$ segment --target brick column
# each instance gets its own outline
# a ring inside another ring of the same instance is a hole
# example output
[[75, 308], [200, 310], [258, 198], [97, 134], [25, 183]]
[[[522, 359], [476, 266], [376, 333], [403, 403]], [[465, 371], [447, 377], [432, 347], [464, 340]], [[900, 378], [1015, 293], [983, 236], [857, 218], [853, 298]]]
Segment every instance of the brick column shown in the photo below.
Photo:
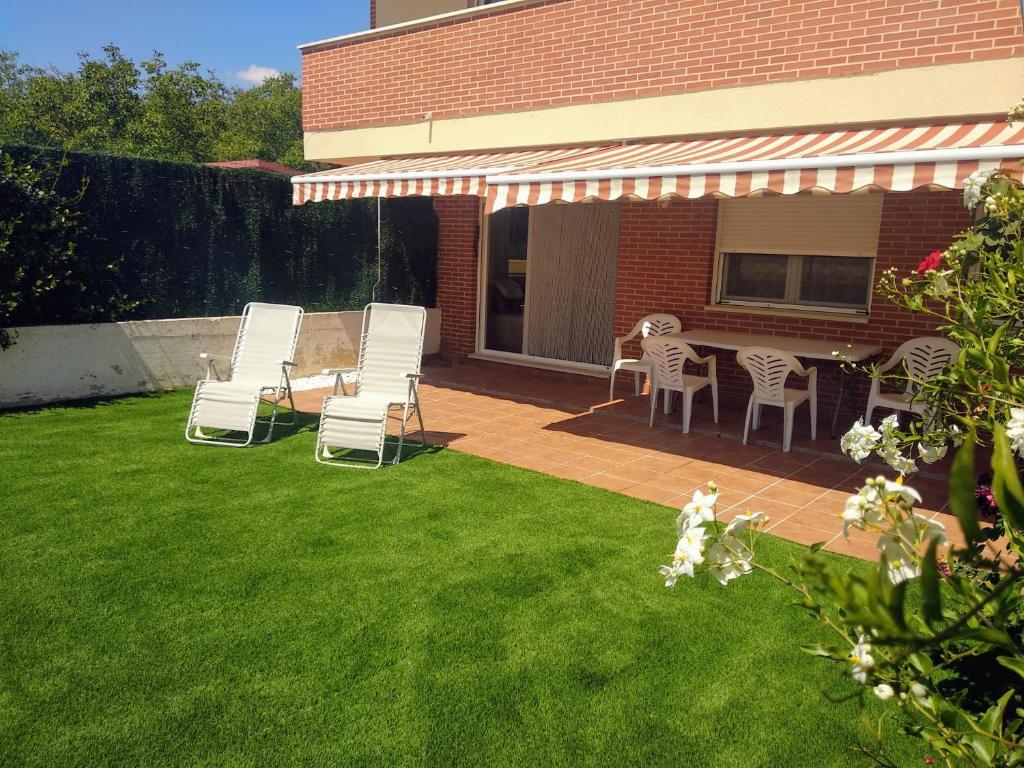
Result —
[[473, 196], [439, 196], [434, 198], [434, 208], [438, 218], [437, 295], [437, 305], [441, 314], [441, 355], [450, 360], [462, 358], [475, 351], [478, 288], [477, 283], [478, 247], [480, 216], [480, 199]]

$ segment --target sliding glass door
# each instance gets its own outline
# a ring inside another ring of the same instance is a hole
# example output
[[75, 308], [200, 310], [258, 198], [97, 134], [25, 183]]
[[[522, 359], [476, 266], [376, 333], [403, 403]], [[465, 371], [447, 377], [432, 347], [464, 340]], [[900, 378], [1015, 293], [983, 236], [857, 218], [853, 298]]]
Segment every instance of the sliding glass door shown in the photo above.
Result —
[[588, 203], [505, 209], [489, 217], [486, 260], [485, 315], [485, 350], [518, 354], [531, 359], [560, 361], [602, 366], [610, 365], [613, 349], [612, 332], [619, 211], [616, 203]]

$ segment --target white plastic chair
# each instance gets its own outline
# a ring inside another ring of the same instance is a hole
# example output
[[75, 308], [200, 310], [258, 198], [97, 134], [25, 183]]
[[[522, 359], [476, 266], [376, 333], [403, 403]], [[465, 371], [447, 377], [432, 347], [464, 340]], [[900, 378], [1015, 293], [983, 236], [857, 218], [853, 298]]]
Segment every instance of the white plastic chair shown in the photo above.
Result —
[[642, 318], [627, 335], [615, 338], [614, 357], [610, 380], [609, 400], [614, 400], [615, 379], [618, 370], [634, 371], [635, 395], [641, 395], [641, 373], [650, 379], [653, 369], [651, 360], [644, 354], [639, 358], [623, 358], [623, 345], [639, 335], [644, 339], [679, 332], [681, 328], [681, 321], [675, 316], [668, 314], [651, 314]]
[[[248, 303], [244, 309], [233, 353], [229, 358], [204, 352], [199, 357], [207, 361], [206, 378], [197, 384], [185, 430], [186, 439], [193, 443], [241, 447], [249, 445], [253, 440], [259, 404], [264, 393], [273, 393], [272, 409], [266, 437], [258, 442], [270, 442], [280, 403], [287, 395], [293, 415], [290, 425], [295, 423], [295, 409], [289, 377], [303, 315], [302, 307], [262, 303]], [[216, 370], [215, 359], [230, 359], [229, 380], [221, 380]], [[214, 435], [204, 433], [203, 429], [228, 430], [228, 434]], [[239, 432], [247, 433], [244, 440], [230, 435]]]
[[[422, 444], [427, 445], [418, 395], [427, 311], [422, 307], [373, 303], [364, 309], [359, 361], [356, 369], [326, 369], [323, 373], [336, 375], [334, 395], [324, 398], [315, 452], [317, 462], [330, 465], [363, 468], [379, 468], [383, 463], [389, 413], [392, 407], [402, 407], [403, 411], [396, 453], [392, 463], [399, 463], [405, 441], [406, 429], [412, 410], [419, 420]], [[332, 450], [376, 451], [376, 464], [349, 455], [335, 457]], [[355, 391], [350, 393], [346, 384], [355, 384]], [[344, 396], [337, 395], [339, 387], [345, 392]]]
[[[718, 389], [716, 373], [716, 359], [714, 355], [702, 358], [686, 343], [676, 339], [660, 337], [648, 337], [641, 342], [645, 357], [651, 360], [653, 368], [651, 380], [649, 425], [653, 426], [654, 414], [659, 390], [665, 392], [664, 403], [664, 413], [669, 413], [671, 406], [671, 396], [673, 392], [681, 392], [683, 396], [682, 416], [684, 433], [690, 433], [693, 394], [710, 385], [712, 397], [714, 420], [718, 424]], [[708, 367], [707, 376], [685, 374], [685, 365], [687, 361]]]
[[904, 393], [880, 393], [880, 380], [872, 378], [865, 417], [865, 424], [870, 424], [874, 409], [879, 407], [922, 414], [924, 408], [923, 404], [911, 402], [919, 387], [918, 382], [924, 382], [941, 373], [944, 368], [950, 365], [959, 354], [961, 348], [950, 339], [942, 337], [918, 337], [904, 342], [896, 351], [888, 361], [878, 368], [878, 373], [884, 373], [904, 362], [908, 379]]
[[[818, 370], [814, 367], [804, 368], [793, 355], [783, 351], [765, 347], [745, 347], [737, 351], [737, 363], [751, 374], [754, 390], [749, 399], [744, 427], [743, 444], [747, 444], [751, 421], [755, 430], [759, 428], [762, 405], [766, 405], [784, 408], [784, 420], [783, 452], [790, 452], [793, 427], [793, 415], [795, 408], [805, 401], [809, 401], [811, 436], [812, 440], [816, 439], [817, 415], [816, 383]], [[784, 386], [790, 373], [809, 379], [806, 389], [792, 389]]]

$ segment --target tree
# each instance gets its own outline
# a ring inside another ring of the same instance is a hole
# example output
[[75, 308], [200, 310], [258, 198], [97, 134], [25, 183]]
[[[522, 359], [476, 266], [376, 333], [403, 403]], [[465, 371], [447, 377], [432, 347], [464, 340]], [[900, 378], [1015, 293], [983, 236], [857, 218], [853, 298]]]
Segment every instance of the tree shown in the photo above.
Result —
[[115, 45], [107, 45], [101, 59], [82, 53], [77, 71], [67, 73], [19, 64], [17, 54], [0, 51], [0, 142], [56, 147], [191, 162], [203, 162], [254, 157], [302, 168], [315, 167], [302, 159], [301, 94], [294, 75], [284, 73], [248, 90], [228, 87], [212, 72], [203, 72], [198, 62], [188, 61], [171, 68], [159, 52], [140, 64], [124, 56]]
[[262, 84], [236, 94], [226, 114], [226, 125], [214, 143], [213, 155], [223, 160], [255, 158], [277, 162], [294, 168], [304, 164], [301, 125], [301, 94], [294, 75], [287, 73], [266, 80]]

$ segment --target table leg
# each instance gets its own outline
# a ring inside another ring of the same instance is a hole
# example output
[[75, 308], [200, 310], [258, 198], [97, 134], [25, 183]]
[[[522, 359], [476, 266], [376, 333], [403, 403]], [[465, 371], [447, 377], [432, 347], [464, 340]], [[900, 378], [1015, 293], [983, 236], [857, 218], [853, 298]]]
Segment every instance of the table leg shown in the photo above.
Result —
[[837, 429], [837, 423], [840, 410], [842, 403], [845, 385], [845, 375], [840, 367], [838, 374], [839, 376], [839, 384], [836, 403], [832, 420], [831, 429], [831, 437], [836, 439]]

